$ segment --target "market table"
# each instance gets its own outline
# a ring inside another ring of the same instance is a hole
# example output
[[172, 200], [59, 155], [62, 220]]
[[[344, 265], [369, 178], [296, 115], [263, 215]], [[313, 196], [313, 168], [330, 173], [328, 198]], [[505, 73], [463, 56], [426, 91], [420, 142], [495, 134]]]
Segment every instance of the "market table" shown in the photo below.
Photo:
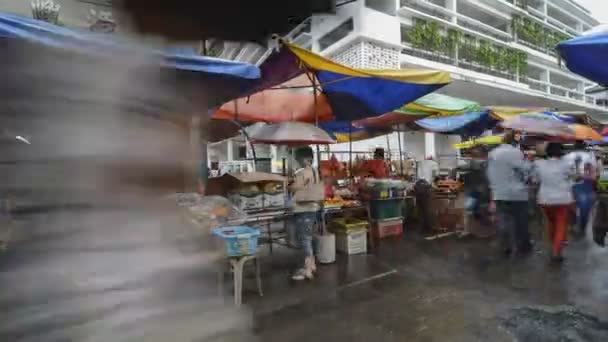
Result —
[[273, 209], [252, 210], [246, 212], [247, 218], [239, 223], [246, 226], [251, 226], [252, 228], [256, 228], [263, 229], [262, 227], [266, 227], [270, 250], [271, 255], [273, 252], [273, 242], [277, 242], [273, 237], [272, 233], [271, 224], [277, 222], [285, 222], [293, 216], [293, 213], [287, 208], [275, 208]]

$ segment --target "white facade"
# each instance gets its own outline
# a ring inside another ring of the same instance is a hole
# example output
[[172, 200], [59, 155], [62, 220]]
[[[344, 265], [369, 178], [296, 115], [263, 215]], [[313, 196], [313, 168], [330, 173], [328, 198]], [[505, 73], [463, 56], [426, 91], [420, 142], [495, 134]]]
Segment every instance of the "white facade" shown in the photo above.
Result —
[[[361, 0], [338, 7], [336, 16], [316, 16], [312, 18], [310, 47], [315, 51], [342, 63], [357, 67], [378, 68], [423, 67], [449, 71], [454, 81], [439, 91], [445, 94], [477, 101], [484, 105], [539, 106], [564, 111], [606, 112], [606, 102], [584, 92], [592, 83], [570, 72], [558, 60], [554, 47], [557, 42], [580, 34], [598, 24], [587, 10], [570, 0]], [[456, 153], [451, 147], [455, 137], [448, 138], [414, 133], [415, 139], [406, 134], [404, 140], [407, 151], [418, 158], [431, 155], [437, 158]], [[374, 140], [355, 143], [355, 149], [367, 150], [369, 145], [386, 145], [385, 137]], [[510, 57], [519, 55], [525, 55], [515, 64]], [[415, 32], [424, 32], [423, 39], [415, 39]], [[397, 140], [392, 136], [389, 143], [396, 147]], [[427, 42], [436, 38], [436, 44]], [[424, 139], [424, 147], [419, 146]]]
[[[580, 34], [599, 24], [587, 10], [571, 0], [360, 0], [339, 5], [335, 15], [316, 15], [303, 23], [286, 37], [296, 43], [351, 67], [372, 68], [422, 67], [443, 70], [451, 73], [454, 82], [438, 91], [445, 94], [477, 101], [484, 105], [537, 106], [563, 111], [582, 111], [594, 114], [608, 111], [603, 95], [595, 96], [584, 92], [592, 83], [568, 71], [558, 60], [554, 47], [557, 42]], [[407, 152], [419, 160], [429, 156], [440, 159], [447, 155], [455, 156], [457, 152], [451, 146], [458, 138], [416, 132], [402, 134], [401, 140]], [[368, 151], [376, 146], [396, 148], [398, 143], [397, 134], [383, 137], [353, 143], [354, 151]], [[228, 48], [223, 57], [238, 56], [240, 60], [259, 64], [265, 55], [262, 48], [248, 45], [247, 50], [253, 59], [244, 58], [246, 48], [236, 46], [232, 56]], [[434, 32], [425, 32], [427, 39], [412, 39], [412, 32], [419, 28], [421, 22], [430, 26]], [[340, 144], [331, 150], [348, 150], [348, 144]], [[440, 42], [434, 46], [425, 42], [434, 39]]]

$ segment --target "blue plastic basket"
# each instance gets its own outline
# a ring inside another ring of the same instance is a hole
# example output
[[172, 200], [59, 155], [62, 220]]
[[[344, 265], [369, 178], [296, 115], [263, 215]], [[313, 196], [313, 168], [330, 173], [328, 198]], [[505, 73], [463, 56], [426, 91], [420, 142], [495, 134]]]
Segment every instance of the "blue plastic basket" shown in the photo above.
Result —
[[240, 226], [235, 227], [221, 227], [212, 229], [213, 234], [224, 240], [227, 256], [231, 257], [235, 257], [247, 255], [252, 255], [257, 252], [258, 238], [260, 234], [259, 230], [248, 227]]

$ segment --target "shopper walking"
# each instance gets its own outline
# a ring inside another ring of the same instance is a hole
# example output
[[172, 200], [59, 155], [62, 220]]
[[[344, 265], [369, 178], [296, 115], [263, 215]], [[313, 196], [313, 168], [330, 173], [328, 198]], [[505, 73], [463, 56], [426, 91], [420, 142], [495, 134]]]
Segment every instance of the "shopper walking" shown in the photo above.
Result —
[[312, 279], [316, 268], [312, 242], [313, 236], [313, 229], [317, 219], [321, 201], [324, 199], [324, 185], [321, 180], [317, 169], [313, 168], [313, 151], [309, 146], [298, 149], [295, 153], [296, 162], [302, 167], [296, 171], [292, 184], [291, 182], [289, 189], [292, 195], [294, 216], [296, 227], [296, 235], [299, 243], [304, 252], [304, 265], [291, 277], [296, 280]]
[[569, 209], [574, 200], [572, 193], [572, 181], [573, 171], [567, 160], [561, 158], [563, 149], [561, 144], [557, 143], [549, 143], [546, 148], [547, 160], [539, 160], [535, 162], [536, 166], [535, 171], [535, 179], [540, 185], [538, 196], [538, 203], [543, 210], [546, 220], [546, 228], [550, 244], [551, 260], [555, 262], [560, 262], [563, 260], [562, 251], [563, 246], [567, 240], [568, 221]]
[[583, 141], [577, 141], [574, 147], [574, 151], [567, 154], [564, 158], [575, 171], [577, 179], [573, 186], [574, 198], [576, 203], [577, 215], [577, 223], [579, 235], [584, 236], [585, 234], [591, 211], [595, 203], [596, 196], [595, 191], [595, 183], [597, 179], [597, 162], [595, 156], [590, 152], [586, 152], [586, 147]]
[[464, 229], [460, 237], [465, 237], [471, 235], [474, 231], [475, 220], [479, 220], [483, 224], [489, 224], [489, 220], [485, 219], [487, 216], [483, 214], [484, 208], [487, 208], [489, 200], [488, 196], [489, 192], [486, 174], [487, 162], [487, 150], [482, 144], [471, 149], [471, 158], [466, 166], [458, 168], [466, 172], [464, 175], [464, 193], [465, 197], [464, 212]]
[[493, 198], [496, 204], [499, 227], [499, 233], [502, 250], [508, 255], [514, 252], [525, 254], [532, 250], [528, 225], [528, 208], [529, 192], [526, 184], [531, 170], [531, 163], [525, 160], [524, 155], [521, 150], [513, 146], [515, 142], [515, 136], [513, 131], [507, 130], [504, 136], [504, 142], [490, 153], [488, 157], [488, 179]]

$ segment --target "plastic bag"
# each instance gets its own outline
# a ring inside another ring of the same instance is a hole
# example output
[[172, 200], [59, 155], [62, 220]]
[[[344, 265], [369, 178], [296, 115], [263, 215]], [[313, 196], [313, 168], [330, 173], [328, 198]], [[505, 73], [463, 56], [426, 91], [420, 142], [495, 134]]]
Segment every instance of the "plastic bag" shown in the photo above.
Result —
[[235, 207], [227, 198], [220, 196], [202, 196], [196, 193], [178, 193], [171, 196], [176, 202], [178, 206], [186, 208], [187, 215], [201, 228], [205, 231], [218, 227], [236, 225], [242, 224], [246, 220], [247, 214]]

